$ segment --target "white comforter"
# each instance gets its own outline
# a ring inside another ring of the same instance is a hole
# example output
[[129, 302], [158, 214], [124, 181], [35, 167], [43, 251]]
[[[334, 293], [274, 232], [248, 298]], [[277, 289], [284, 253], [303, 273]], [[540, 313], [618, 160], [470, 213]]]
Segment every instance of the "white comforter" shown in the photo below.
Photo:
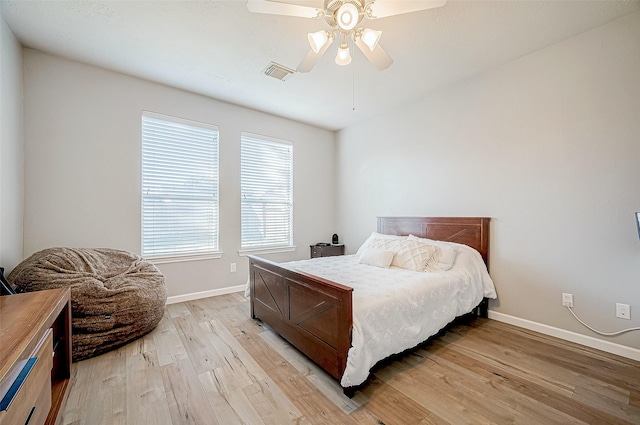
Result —
[[348, 353], [347, 365], [341, 381], [343, 387], [357, 386], [367, 379], [371, 367], [384, 358], [413, 347], [429, 338], [458, 316], [470, 312], [484, 297], [496, 298], [495, 288], [479, 253], [467, 246], [455, 244], [457, 252], [454, 266], [446, 272], [417, 272], [393, 267], [388, 269], [359, 264], [357, 255], [326, 257], [285, 263], [290, 267], [346, 285], [353, 288], [353, 319], [352, 346]]

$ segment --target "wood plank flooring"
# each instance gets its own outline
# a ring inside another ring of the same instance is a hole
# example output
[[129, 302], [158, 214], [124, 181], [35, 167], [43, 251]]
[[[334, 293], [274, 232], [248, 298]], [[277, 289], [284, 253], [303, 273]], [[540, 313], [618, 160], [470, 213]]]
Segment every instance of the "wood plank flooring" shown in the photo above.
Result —
[[156, 329], [140, 339], [107, 354], [72, 365], [72, 383], [61, 423], [69, 425], [144, 424], [176, 425], [191, 424], [221, 425], [246, 424], [369, 424], [373, 425], [454, 424], [640, 424], [640, 363], [487, 319], [476, 319], [469, 324], [457, 326], [429, 343], [377, 366], [366, 386], [352, 400], [344, 397], [337, 383], [267, 327], [250, 319], [248, 300], [238, 293], [166, 306], [165, 316]]

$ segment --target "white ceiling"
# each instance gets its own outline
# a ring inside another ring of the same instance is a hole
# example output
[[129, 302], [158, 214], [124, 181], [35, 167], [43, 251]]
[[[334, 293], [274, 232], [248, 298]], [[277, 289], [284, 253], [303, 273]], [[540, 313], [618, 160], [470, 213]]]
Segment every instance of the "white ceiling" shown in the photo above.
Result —
[[[333, 130], [342, 129], [356, 122], [425, 96], [431, 90], [516, 59], [640, 9], [640, 0], [561, 1], [537, 0], [466, 1], [450, 0], [444, 7], [370, 21], [366, 26], [383, 31], [381, 44], [395, 62], [388, 70], [377, 71], [356, 48], [351, 66], [341, 67], [334, 63], [335, 42], [309, 74], [295, 73], [282, 82], [261, 73], [271, 60], [294, 70], [309, 50], [306, 33], [328, 28], [323, 20], [249, 13], [243, 0], [173, 1], [75, 1], [2, 0], [2, 14], [19, 41], [27, 47], [176, 87], [240, 105]], [[323, 0], [293, 1], [320, 7]]]

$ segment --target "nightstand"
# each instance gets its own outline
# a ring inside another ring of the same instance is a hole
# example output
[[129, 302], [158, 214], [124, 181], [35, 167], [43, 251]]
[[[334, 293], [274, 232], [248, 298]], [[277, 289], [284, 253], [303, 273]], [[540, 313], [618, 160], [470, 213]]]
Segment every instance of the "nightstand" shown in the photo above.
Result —
[[338, 244], [334, 245], [323, 246], [319, 245], [310, 245], [310, 257], [313, 258], [323, 257], [344, 255], [344, 244]]

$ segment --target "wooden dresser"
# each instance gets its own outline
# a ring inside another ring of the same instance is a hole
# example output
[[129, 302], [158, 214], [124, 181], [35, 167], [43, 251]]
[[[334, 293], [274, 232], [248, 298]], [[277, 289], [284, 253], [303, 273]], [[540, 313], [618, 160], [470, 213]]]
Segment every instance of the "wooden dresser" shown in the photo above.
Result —
[[64, 288], [21, 294], [0, 296], [0, 425], [52, 425], [58, 423], [58, 413], [63, 406], [66, 398], [70, 375], [71, 353], [71, 313], [69, 289]]

